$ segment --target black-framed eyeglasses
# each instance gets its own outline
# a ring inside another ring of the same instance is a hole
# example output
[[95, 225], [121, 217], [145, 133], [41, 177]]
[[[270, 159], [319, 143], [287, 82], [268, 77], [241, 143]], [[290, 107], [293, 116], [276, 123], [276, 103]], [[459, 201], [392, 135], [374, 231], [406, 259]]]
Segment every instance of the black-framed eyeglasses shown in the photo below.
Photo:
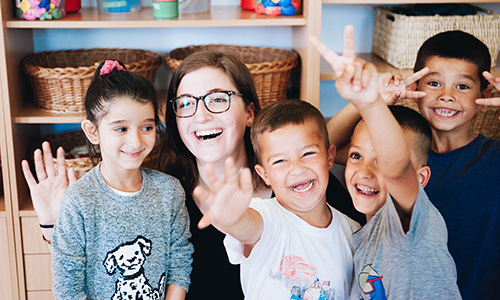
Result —
[[216, 92], [211, 92], [203, 96], [190, 96], [184, 95], [170, 100], [172, 103], [174, 111], [177, 117], [181, 118], [185, 118], [193, 116], [197, 112], [198, 104], [199, 100], [203, 100], [204, 105], [208, 111], [214, 114], [222, 113], [226, 111], [230, 108], [231, 100], [231, 96], [234, 95], [243, 96], [242, 94], [232, 91], [214, 91]]

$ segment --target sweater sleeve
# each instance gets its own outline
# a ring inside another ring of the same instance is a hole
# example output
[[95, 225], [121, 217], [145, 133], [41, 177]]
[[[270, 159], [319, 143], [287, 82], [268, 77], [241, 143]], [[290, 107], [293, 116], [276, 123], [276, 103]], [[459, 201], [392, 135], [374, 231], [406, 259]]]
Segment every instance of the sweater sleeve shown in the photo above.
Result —
[[53, 235], [52, 251], [53, 291], [56, 299], [85, 299], [86, 297], [84, 290], [86, 258], [85, 253], [85, 235], [82, 214], [73, 200], [66, 192], [61, 202], [61, 206]]
[[192, 255], [194, 250], [193, 245], [188, 241], [191, 236], [189, 229], [190, 225], [189, 217], [185, 203], [185, 195], [183, 190], [179, 183], [178, 193], [173, 193], [176, 197], [172, 200], [176, 203], [172, 212], [172, 220], [170, 236], [170, 255], [168, 275], [166, 283], [175, 285], [185, 289], [187, 291], [190, 284], [190, 276], [192, 269]]

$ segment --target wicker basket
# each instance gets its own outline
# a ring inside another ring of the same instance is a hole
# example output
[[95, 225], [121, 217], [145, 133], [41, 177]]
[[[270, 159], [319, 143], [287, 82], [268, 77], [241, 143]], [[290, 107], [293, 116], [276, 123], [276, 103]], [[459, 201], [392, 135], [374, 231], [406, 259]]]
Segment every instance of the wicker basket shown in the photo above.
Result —
[[492, 61], [492, 67], [495, 66], [500, 44], [500, 14], [489, 10], [485, 10], [477, 8], [478, 13], [475, 15], [459, 16], [408, 16], [392, 12], [390, 7], [375, 7], [375, 15], [372, 52], [397, 68], [404, 69], [409, 69], [413, 68], [419, 48], [428, 38], [440, 32], [452, 30], [461, 30], [469, 33], [473, 35], [483, 42], [489, 48]]
[[[474, 122], [472, 125], [472, 130], [477, 134], [482, 134], [487, 137], [495, 139], [500, 139], [500, 107], [494, 106], [484, 106], [481, 110], [477, 112]], [[416, 102], [412, 99], [403, 99], [398, 101], [396, 105], [402, 105], [413, 109], [420, 113], [418, 106]]]
[[298, 55], [294, 50], [289, 50], [266, 47], [241, 46], [218, 44], [209, 45], [191, 46], [175, 49], [166, 56], [166, 62], [173, 72], [187, 56], [195, 52], [206, 50], [228, 51], [244, 62], [252, 75], [257, 92], [260, 104], [263, 107], [267, 105], [286, 98], [286, 93], [289, 83], [292, 69], [298, 64]]
[[29, 77], [35, 93], [35, 99], [39, 107], [47, 111], [64, 113], [69, 112], [84, 112], [84, 102], [86, 92], [91, 82], [94, 73], [100, 63], [107, 59], [117, 59], [124, 63], [128, 70], [145, 77], [154, 82], [157, 69], [161, 63], [160, 55], [151, 51], [135, 49], [121, 49], [95, 48], [91, 49], [67, 50], [40, 52], [26, 56], [22, 62], [25, 72]]

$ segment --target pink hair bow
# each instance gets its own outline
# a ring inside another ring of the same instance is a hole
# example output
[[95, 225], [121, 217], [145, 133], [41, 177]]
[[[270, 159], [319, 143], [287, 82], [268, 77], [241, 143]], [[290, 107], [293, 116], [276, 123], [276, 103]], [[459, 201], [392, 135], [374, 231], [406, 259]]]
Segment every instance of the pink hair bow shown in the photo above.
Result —
[[100, 71], [100, 75], [102, 75], [109, 74], [115, 67], [117, 70], [124, 71], [126, 70], [120, 65], [118, 61], [114, 60], [106, 60]]

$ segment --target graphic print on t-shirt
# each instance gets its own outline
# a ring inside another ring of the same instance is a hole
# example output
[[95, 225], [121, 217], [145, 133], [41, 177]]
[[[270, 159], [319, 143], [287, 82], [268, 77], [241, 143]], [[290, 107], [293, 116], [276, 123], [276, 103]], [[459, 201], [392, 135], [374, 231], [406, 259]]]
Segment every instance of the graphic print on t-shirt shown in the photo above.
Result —
[[302, 257], [291, 255], [282, 257], [279, 270], [271, 271], [270, 277], [281, 282], [285, 288], [290, 290], [290, 299], [297, 300], [331, 300], [335, 299], [335, 292], [334, 288], [330, 286], [330, 281], [321, 281], [318, 277], [318, 271], [315, 266], [307, 264]]
[[151, 241], [142, 236], [138, 236], [135, 240], [128, 242], [122, 244], [107, 253], [106, 257], [103, 263], [108, 274], [113, 275], [117, 269], [120, 274], [115, 286], [115, 292], [111, 299], [132, 299], [155, 300], [159, 300], [164, 298], [165, 284], [165, 273], [161, 276], [158, 289], [153, 289], [149, 283], [145, 275], [143, 266], [147, 256], [150, 256], [152, 245]]
[[386, 300], [385, 289], [382, 280], [383, 276], [379, 275], [379, 274], [370, 263], [363, 268], [361, 272], [358, 276], [358, 283], [362, 291], [361, 296], [360, 294], [360, 299], [365, 300]]

